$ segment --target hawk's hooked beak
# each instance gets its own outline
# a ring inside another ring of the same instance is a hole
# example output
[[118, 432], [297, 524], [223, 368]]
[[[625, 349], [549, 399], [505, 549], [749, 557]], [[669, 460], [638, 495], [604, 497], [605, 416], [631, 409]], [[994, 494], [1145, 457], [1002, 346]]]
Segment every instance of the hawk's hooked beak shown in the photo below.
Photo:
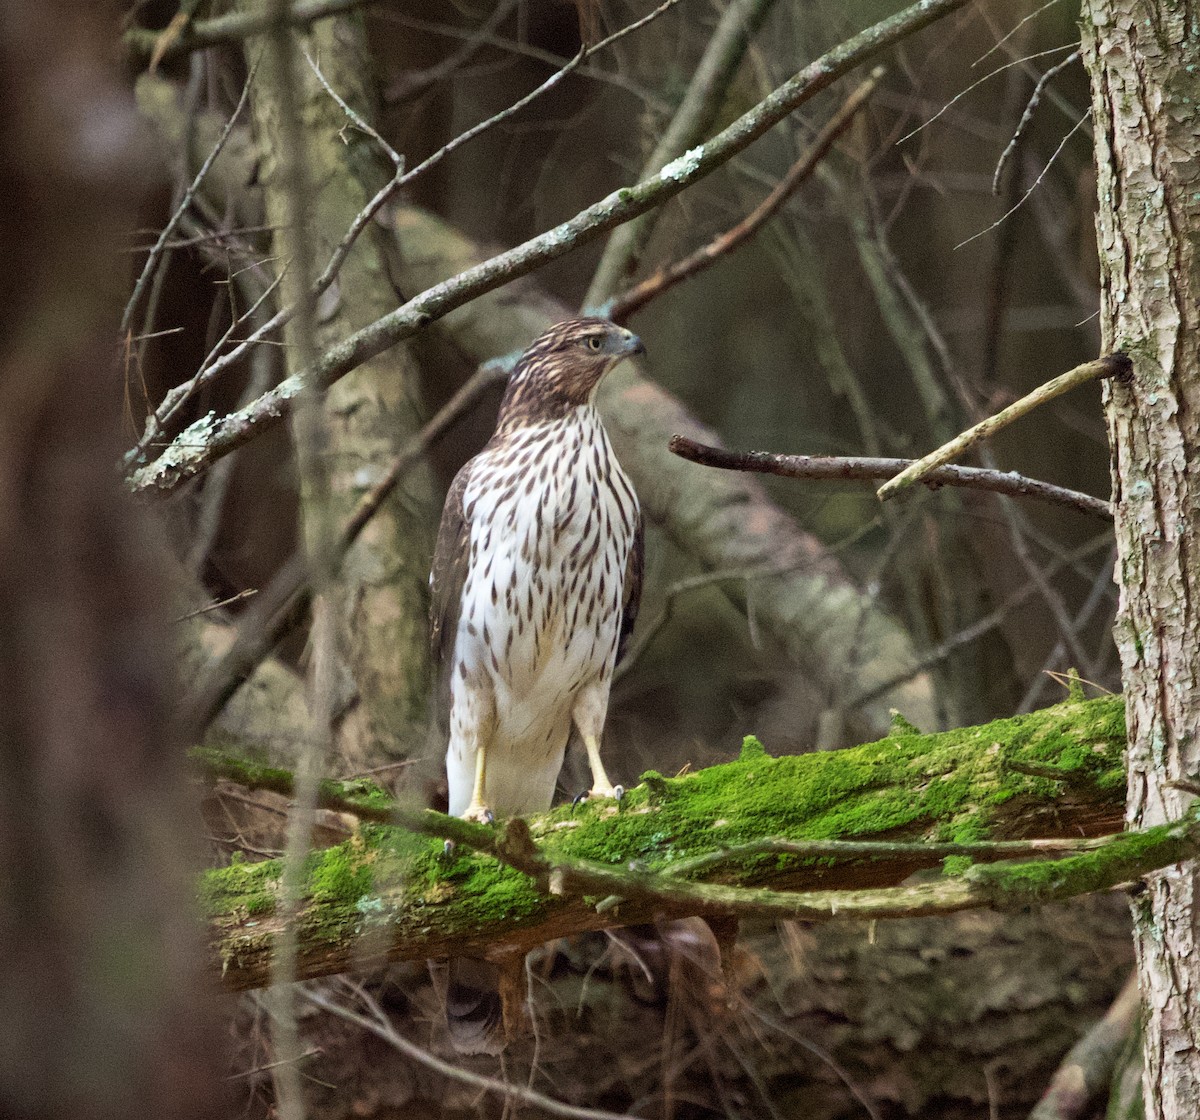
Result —
[[646, 352], [645, 345], [639, 337], [627, 329], [619, 328], [620, 339], [615, 349], [620, 356], [640, 355]]

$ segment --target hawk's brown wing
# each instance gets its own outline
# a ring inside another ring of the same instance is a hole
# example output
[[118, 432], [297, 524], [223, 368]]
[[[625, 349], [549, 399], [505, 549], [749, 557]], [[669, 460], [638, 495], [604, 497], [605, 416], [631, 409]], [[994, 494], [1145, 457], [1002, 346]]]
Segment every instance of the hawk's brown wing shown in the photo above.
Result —
[[626, 568], [621, 626], [619, 634], [616, 663], [619, 664], [629, 643], [639, 610], [642, 590], [644, 562], [644, 518], [639, 510], [634, 537]]
[[430, 632], [431, 652], [437, 690], [438, 707], [443, 714], [448, 706], [448, 672], [452, 666], [462, 595], [470, 553], [470, 527], [464, 515], [463, 501], [473, 462], [468, 462], [459, 470], [448, 491], [438, 532], [430, 574]]

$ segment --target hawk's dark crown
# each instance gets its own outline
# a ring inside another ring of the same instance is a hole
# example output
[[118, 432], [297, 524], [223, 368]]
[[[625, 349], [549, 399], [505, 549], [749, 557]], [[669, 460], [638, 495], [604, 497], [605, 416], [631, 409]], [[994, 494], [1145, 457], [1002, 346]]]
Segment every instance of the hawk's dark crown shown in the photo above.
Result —
[[631, 332], [605, 319], [588, 317], [561, 322], [552, 326], [534, 341], [522, 355], [514, 368], [501, 404], [497, 429], [498, 434], [538, 421], [558, 418], [581, 404], [587, 403], [605, 374], [624, 357], [645, 352], [641, 340]]

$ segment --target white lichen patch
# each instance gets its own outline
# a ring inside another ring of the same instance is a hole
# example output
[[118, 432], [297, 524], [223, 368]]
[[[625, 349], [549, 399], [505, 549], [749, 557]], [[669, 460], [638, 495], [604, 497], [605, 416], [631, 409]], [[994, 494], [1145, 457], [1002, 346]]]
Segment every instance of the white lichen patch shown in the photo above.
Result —
[[689, 150], [679, 157], [664, 166], [660, 173], [660, 178], [677, 182], [682, 181], [695, 173], [699, 165], [700, 159], [704, 151], [703, 147], [698, 146]]

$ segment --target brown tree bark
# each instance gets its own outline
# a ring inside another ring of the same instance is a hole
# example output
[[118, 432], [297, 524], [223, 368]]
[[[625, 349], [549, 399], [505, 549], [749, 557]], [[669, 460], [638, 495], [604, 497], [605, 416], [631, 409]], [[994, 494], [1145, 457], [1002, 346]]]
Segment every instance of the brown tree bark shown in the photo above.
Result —
[[[1197, 150], [1196, 104], [1200, 93], [1200, 36], [1190, 7], [1154, 0], [1087, 0], [1083, 7], [1083, 49], [1091, 77], [1099, 202], [1097, 225], [1102, 277], [1103, 350], [1125, 350], [1133, 360], [1133, 381], [1106, 389], [1121, 597], [1115, 633], [1123, 664], [1129, 738], [1127, 821], [1137, 827], [1179, 816], [1193, 797], [1184, 786], [1200, 772], [1200, 486], [1195, 470], [1200, 454], [1200, 264], [1196, 252], [1200, 223], [1200, 161]], [[1200, 956], [1195, 865], [1188, 862], [1152, 876], [1133, 906], [1145, 1021], [1145, 1094], [1147, 1117], [1174, 1120], [1200, 1116]]]

